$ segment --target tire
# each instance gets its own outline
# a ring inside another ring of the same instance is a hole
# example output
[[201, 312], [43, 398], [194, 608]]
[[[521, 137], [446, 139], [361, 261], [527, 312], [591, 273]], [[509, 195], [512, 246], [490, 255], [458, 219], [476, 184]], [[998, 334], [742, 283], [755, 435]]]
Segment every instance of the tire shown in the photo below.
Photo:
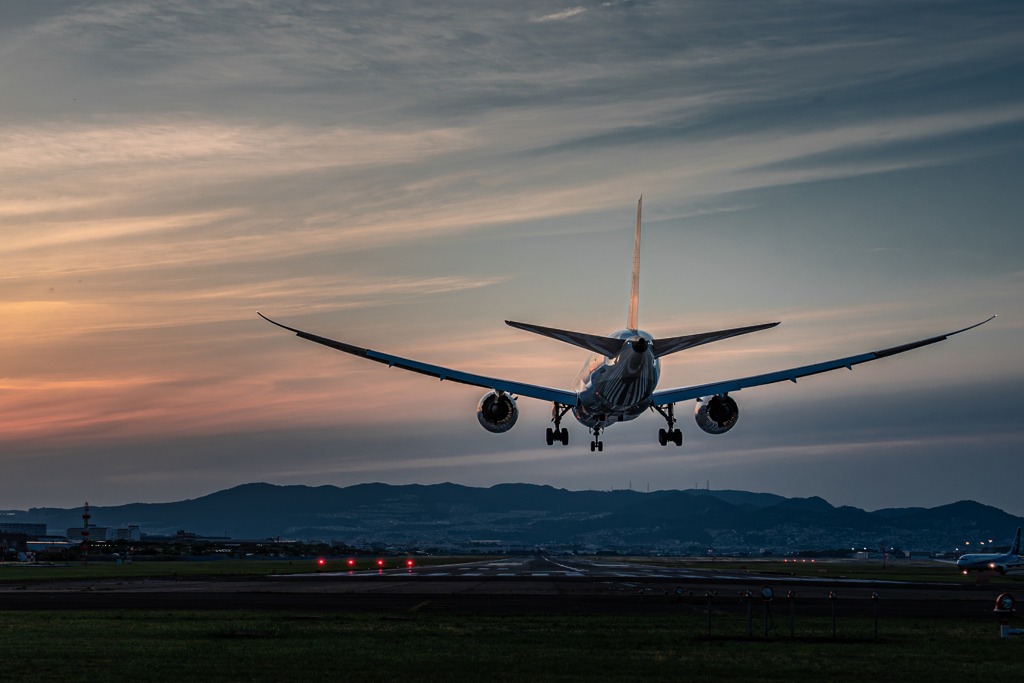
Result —
[[673, 433], [673, 441], [677, 447], [682, 447], [683, 437], [681, 430], [677, 429]]
[[564, 447], [569, 445], [569, 434], [567, 428], [562, 428], [560, 434], [560, 439]]
[[593, 452], [596, 450], [596, 446], [594, 441], [592, 441], [590, 445], [590, 449], [592, 453]]
[[661, 446], [667, 446], [667, 434], [665, 429], [659, 429], [658, 438], [659, 442]]
[[547, 445], [549, 446], [553, 445], [554, 437], [553, 430], [547, 427], [545, 436]]
[[597, 450], [599, 451], [603, 451], [603, 442], [598, 442], [597, 445]]

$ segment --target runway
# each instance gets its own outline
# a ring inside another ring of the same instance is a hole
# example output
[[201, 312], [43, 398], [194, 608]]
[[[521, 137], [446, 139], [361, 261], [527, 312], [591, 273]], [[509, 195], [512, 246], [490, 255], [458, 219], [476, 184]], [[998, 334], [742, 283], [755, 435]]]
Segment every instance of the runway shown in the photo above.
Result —
[[[566, 614], [580, 613], [661, 614], [708, 610], [708, 590], [712, 612], [747, 613], [747, 590], [757, 595], [761, 586], [769, 584], [775, 592], [774, 609], [790, 610], [788, 592], [793, 591], [793, 608], [799, 615], [827, 615], [831, 610], [830, 591], [837, 592], [836, 609], [840, 615], [864, 615], [873, 609], [871, 593], [878, 590], [883, 613], [901, 616], [991, 618], [995, 597], [1017, 585], [873, 581], [827, 577], [800, 578], [789, 575], [747, 572], [731, 565], [671, 568], [610, 560], [535, 556], [459, 564], [358, 571], [329, 571], [259, 577], [226, 577], [163, 579], [46, 580], [20, 586], [0, 586], [0, 610], [39, 609], [264, 609], [310, 611], [383, 611], [387, 612], [432, 611], [477, 613]], [[754, 609], [761, 610], [760, 598], [754, 598]]]

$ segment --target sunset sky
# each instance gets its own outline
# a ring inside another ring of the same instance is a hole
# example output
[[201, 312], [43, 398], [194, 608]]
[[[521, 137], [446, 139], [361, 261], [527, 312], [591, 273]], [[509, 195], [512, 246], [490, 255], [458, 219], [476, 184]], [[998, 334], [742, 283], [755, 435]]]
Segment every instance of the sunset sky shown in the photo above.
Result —
[[[969, 497], [1024, 516], [1024, 361], [1024, 4], [1007, 2], [519, 2], [96, 1], [0, 4], [0, 509], [170, 501], [253, 481], [294, 484], [531, 482], [572, 489], [731, 487], [875, 508], [940, 505]], [[777, 328], [665, 358], [661, 388], [727, 379], [870, 351], [966, 327], [997, 313], [997, 320], [941, 344], [846, 371], [739, 392], [740, 422], [724, 436], [705, 435], [692, 421], [693, 402], [679, 405], [684, 447], [659, 447], [657, 414], [606, 431], [604, 453], [590, 453], [586, 429], [570, 420], [571, 447], [545, 447], [550, 404], [522, 398], [519, 424], [505, 436], [486, 433], [473, 413], [484, 391], [383, 367], [302, 340], [257, 318], [256, 312], [333, 339], [473, 372], [567, 389], [587, 352], [504, 326], [505, 318], [604, 335], [626, 322], [636, 200], [645, 197], [639, 326], [659, 337], [780, 320]]]

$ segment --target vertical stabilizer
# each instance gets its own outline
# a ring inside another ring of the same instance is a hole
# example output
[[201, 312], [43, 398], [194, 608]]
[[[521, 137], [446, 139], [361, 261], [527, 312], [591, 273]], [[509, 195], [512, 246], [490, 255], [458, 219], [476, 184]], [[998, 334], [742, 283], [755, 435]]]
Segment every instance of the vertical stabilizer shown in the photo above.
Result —
[[627, 329], [637, 331], [638, 325], [639, 272], [640, 258], [642, 194], [638, 204], [633, 263], [630, 305], [628, 318]]
[[1020, 555], [1020, 545], [1021, 529], [1020, 526], [1017, 530], [1015, 538], [1008, 554], [1015, 555]]

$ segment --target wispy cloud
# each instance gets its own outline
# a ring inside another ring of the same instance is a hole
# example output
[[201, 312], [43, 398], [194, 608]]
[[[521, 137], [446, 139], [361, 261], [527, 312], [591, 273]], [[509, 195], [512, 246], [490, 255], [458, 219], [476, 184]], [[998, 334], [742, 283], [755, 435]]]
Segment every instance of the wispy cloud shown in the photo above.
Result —
[[568, 9], [555, 13], [535, 18], [531, 18], [529, 21], [536, 23], [564, 20], [581, 14], [587, 11], [586, 7], [578, 6], [573, 8]]
[[[973, 353], [959, 340], [884, 367], [887, 378], [907, 383], [992, 378], [1015, 363], [1021, 306], [1019, 211], [1008, 197], [1018, 193], [1020, 168], [1006, 153], [1024, 145], [1020, 2], [923, 4], [795, 2], [781, 15], [773, 5], [750, 4], [741, 13], [722, 3], [604, 3], [600, 6], [483, 5], [465, 0], [397, 4], [171, 0], [129, 3], [99, 1], [11, 9], [0, 26], [0, 342], [0, 439], [8, 452], [272, 429], [373, 428], [400, 421], [412, 431], [436, 423], [446, 432], [466, 425], [480, 392], [379, 367], [296, 339], [253, 317], [255, 308], [330, 336], [445, 365], [564, 387], [583, 359], [576, 349], [504, 328], [505, 316], [598, 333], [614, 330], [624, 316], [632, 210], [641, 191], [645, 197], [645, 276], [641, 319], [668, 335], [782, 318], [777, 331], [700, 348], [666, 362], [663, 384], [684, 384], [796, 365], [952, 330], [993, 309], [1009, 313], [971, 338]], [[458, 434], [439, 434], [429, 472], [484, 462], [493, 449]], [[374, 442], [373, 458], [337, 463], [338, 471], [416, 471], [407, 460]], [[555, 471], [525, 438], [506, 449], [508, 463], [531, 463], [523, 472]], [[833, 385], [860, 390], [880, 381], [875, 370], [857, 371]], [[548, 406], [529, 404], [519, 430], [541, 429]], [[832, 380], [822, 380], [770, 395], [783, 402]], [[697, 467], [714, 449], [685, 460]], [[892, 440], [876, 439], [879, 448], [903, 448]], [[584, 462], [563, 456], [567, 473]]]

